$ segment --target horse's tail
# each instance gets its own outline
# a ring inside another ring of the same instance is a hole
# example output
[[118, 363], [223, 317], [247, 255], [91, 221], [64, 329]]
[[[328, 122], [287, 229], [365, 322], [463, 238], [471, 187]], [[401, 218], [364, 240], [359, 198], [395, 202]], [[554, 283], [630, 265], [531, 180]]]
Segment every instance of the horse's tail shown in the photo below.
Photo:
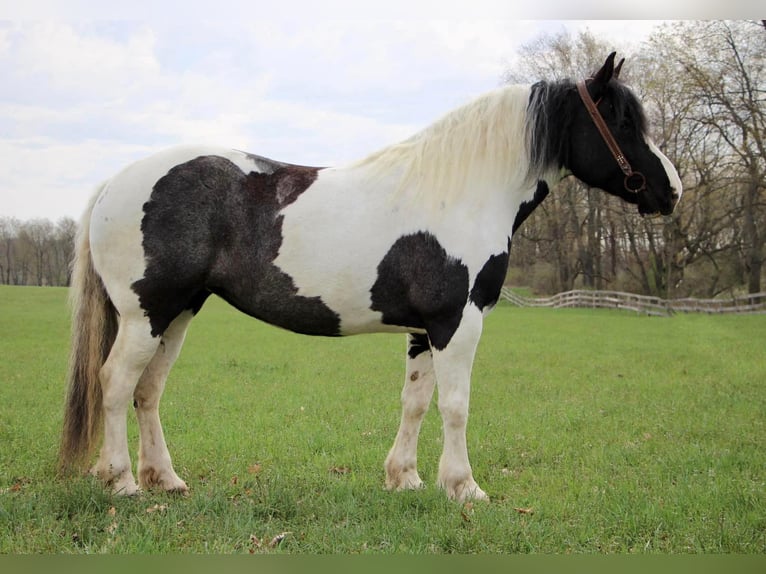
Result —
[[72, 315], [71, 349], [62, 435], [59, 454], [59, 471], [66, 472], [81, 467], [91, 456], [101, 431], [103, 417], [102, 406], [102, 393], [99, 374], [115, 340], [118, 324], [117, 313], [93, 264], [91, 252], [89, 231], [92, 211], [96, 201], [106, 184], [102, 184], [92, 198], [81, 220], [77, 234], [69, 295]]

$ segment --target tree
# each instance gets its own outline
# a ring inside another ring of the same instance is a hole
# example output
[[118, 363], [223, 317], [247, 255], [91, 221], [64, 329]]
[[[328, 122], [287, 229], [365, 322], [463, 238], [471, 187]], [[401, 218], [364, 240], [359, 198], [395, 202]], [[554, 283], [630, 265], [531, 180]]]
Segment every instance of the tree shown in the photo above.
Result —
[[19, 237], [22, 251], [31, 258], [35, 284], [41, 286], [45, 284], [46, 268], [50, 259], [50, 248], [52, 241], [53, 225], [48, 219], [34, 219], [24, 223], [21, 227]]
[[[665, 63], [673, 79], [673, 97], [686, 112], [686, 130], [696, 136], [690, 147], [699, 154], [697, 159], [690, 158], [689, 164], [696, 183], [704, 193], [725, 193], [735, 200], [727, 205], [729, 212], [704, 213], [716, 223], [737, 221], [738, 231], [729, 235], [733, 249], [741, 260], [745, 283], [750, 294], [761, 291], [766, 251], [766, 95], [766, 36], [756, 22], [742, 22], [711, 21], [707, 22], [681, 22], [666, 26], [651, 39], [650, 46], [654, 58]], [[712, 246], [714, 250], [725, 250], [722, 244]], [[695, 252], [699, 246], [691, 245], [688, 252]]]
[[15, 262], [16, 241], [20, 224], [17, 219], [3, 216], [0, 220], [0, 283], [11, 284], [12, 275]]
[[77, 229], [77, 224], [71, 217], [65, 217], [58, 220], [55, 227], [53, 238], [53, 253], [51, 259], [53, 266], [51, 280], [51, 284], [69, 286], [71, 281], [71, 273], [70, 264], [73, 258], [74, 250], [75, 237]]

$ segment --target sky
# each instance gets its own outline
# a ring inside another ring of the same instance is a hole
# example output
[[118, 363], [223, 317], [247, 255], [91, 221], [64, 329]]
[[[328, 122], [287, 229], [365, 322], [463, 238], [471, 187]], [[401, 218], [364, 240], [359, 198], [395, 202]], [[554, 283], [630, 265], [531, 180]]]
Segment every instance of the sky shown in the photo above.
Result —
[[389, 13], [371, 8], [362, 15], [332, 12], [291, 11], [292, 1], [276, 13], [241, 16], [236, 7], [211, 14], [209, 6], [233, 6], [225, 0], [200, 6], [192, 2], [182, 16], [170, 11], [102, 15], [61, 13], [61, 3], [30, 2], [39, 9], [5, 18], [0, 8], [0, 215], [21, 219], [79, 217], [96, 185], [129, 163], [168, 146], [185, 143], [219, 144], [284, 161], [309, 165], [336, 165], [355, 160], [420, 130], [450, 110], [501, 84], [502, 74], [514, 64], [519, 47], [542, 34], [587, 29], [620, 49], [639, 44], [659, 22], [643, 20], [564, 20], [473, 17], [459, 11], [440, 18], [426, 12]]

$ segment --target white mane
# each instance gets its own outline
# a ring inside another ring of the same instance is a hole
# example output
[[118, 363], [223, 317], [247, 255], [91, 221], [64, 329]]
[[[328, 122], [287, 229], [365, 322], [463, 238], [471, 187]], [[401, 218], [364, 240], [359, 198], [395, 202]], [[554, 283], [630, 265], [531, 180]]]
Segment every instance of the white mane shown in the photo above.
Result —
[[506, 86], [483, 95], [471, 102], [450, 112], [411, 138], [378, 151], [355, 163], [353, 167], [368, 167], [374, 177], [399, 177], [398, 190], [417, 200], [434, 200], [447, 203], [465, 194], [475, 195], [477, 200], [482, 200], [481, 194], [517, 186], [527, 179], [529, 162], [525, 132], [525, 123], [530, 90], [529, 86]]

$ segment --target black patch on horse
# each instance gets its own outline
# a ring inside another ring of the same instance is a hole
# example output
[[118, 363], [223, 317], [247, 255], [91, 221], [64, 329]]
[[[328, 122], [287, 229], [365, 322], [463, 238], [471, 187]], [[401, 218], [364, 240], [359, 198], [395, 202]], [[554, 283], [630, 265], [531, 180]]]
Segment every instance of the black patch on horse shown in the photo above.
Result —
[[149, 319], [154, 337], [162, 334], [175, 317], [185, 310], [198, 311], [210, 293], [215, 293], [243, 312], [272, 324], [303, 334], [336, 336], [340, 334], [340, 317], [317, 297], [299, 297], [293, 279], [273, 264], [282, 243], [282, 209], [294, 201], [316, 180], [318, 168], [314, 168], [274, 163], [272, 172], [246, 174], [228, 159], [217, 156], [202, 156], [174, 167], [155, 184], [149, 200], [143, 206], [144, 215], [141, 225], [147, 265], [145, 276], [131, 285]]
[[416, 334], [409, 334], [408, 347], [407, 353], [411, 360], [423, 353], [431, 351], [427, 334], [414, 333]]
[[490, 257], [479, 272], [470, 293], [470, 301], [483, 311], [485, 307], [491, 307], [495, 305], [499, 298], [502, 286], [504, 283], [507, 273], [509, 261], [510, 243], [510, 239], [508, 239], [508, 251]]
[[460, 323], [463, 309], [467, 301], [469, 277], [467, 267], [459, 260], [450, 256], [433, 235], [424, 232], [399, 237], [377, 267], [378, 277], [371, 290], [372, 310], [382, 312], [382, 323], [426, 330], [432, 347], [440, 351], [446, 347]]
[[520, 206], [514, 221], [512, 229], [512, 234], [515, 234], [518, 229], [537, 207], [549, 194], [549, 188], [546, 182], [542, 180], [539, 180], [532, 200], [522, 203]]

